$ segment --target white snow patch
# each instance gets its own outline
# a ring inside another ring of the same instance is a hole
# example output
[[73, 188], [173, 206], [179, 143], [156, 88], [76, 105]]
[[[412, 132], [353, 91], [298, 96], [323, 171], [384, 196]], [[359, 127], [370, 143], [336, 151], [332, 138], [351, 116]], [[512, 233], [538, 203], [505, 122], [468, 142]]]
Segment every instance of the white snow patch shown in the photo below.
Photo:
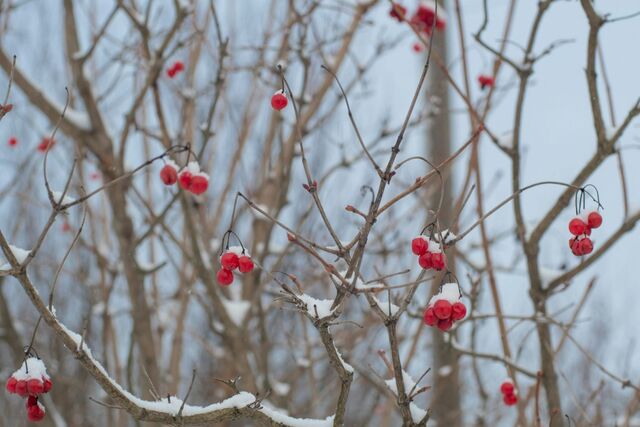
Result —
[[284, 411], [278, 408], [276, 408], [264, 401], [262, 401], [263, 406], [260, 412], [266, 415], [276, 422], [283, 424], [290, 427], [329, 427], [333, 426], [334, 415], [326, 418], [327, 419], [313, 419], [295, 418], [291, 417]]
[[224, 306], [227, 313], [231, 319], [236, 325], [241, 326], [250, 308], [250, 302], [245, 300], [229, 300], [223, 299], [222, 301]]
[[451, 366], [449, 365], [445, 365], [440, 368], [439, 367], [438, 374], [439, 376], [444, 377], [449, 376], [452, 372], [453, 370]]
[[431, 306], [440, 300], [446, 300], [452, 304], [460, 301], [460, 292], [457, 283], [446, 283], [442, 285], [440, 292], [432, 297], [429, 302], [428, 306]]
[[[23, 264], [29, 255], [31, 251], [23, 249], [12, 245], [8, 245], [11, 251], [19, 264]], [[0, 265], [0, 271], [6, 271], [11, 270], [11, 266], [9, 262]]]
[[335, 345], [334, 346], [334, 347], [339, 358], [345, 370], [351, 373], [355, 372], [354, 371], [354, 369], [351, 365], [344, 361], [344, 360], [341, 354]]
[[335, 300], [329, 299], [317, 299], [305, 294], [301, 294], [296, 296], [306, 304], [306, 310], [311, 316], [316, 317], [316, 312], [318, 318], [322, 318], [330, 316], [334, 312], [331, 308]]
[[63, 198], [63, 193], [61, 192], [56, 191], [52, 191], [52, 195], [55, 202], [59, 204], [65, 205], [70, 204], [76, 201], [77, 200], [67, 195], [66, 194]]
[[289, 384], [275, 381], [272, 381], [272, 388], [274, 392], [278, 395], [282, 396], [286, 396], [289, 392], [291, 388]]
[[36, 379], [51, 379], [47, 373], [46, 367], [43, 361], [39, 359], [34, 357], [30, 357], [23, 362], [20, 368], [13, 373], [12, 377], [19, 381], [23, 380]]
[[[403, 370], [402, 373], [403, 382], [404, 384], [405, 394], [409, 395], [413, 389], [415, 393], [414, 387], [416, 386], [416, 382], [413, 379], [407, 372]], [[413, 421], [416, 423], [423, 419], [426, 416], [427, 412], [419, 407], [413, 403], [410, 403], [410, 410], [412, 417]], [[395, 378], [390, 379], [385, 381], [385, 383], [390, 390], [397, 396], [398, 390]]]
[[395, 315], [399, 310], [398, 306], [388, 301], [382, 301], [375, 296], [371, 295], [373, 299], [380, 308], [386, 315], [391, 316]]

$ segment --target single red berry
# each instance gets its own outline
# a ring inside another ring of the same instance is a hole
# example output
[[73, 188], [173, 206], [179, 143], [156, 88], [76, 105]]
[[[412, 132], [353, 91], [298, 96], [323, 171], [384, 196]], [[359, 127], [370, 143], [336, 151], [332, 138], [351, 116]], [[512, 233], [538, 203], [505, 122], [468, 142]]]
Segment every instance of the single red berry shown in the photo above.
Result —
[[27, 382], [23, 380], [19, 380], [16, 382], [15, 389], [15, 393], [21, 396], [22, 397], [26, 396], [28, 394], [27, 392], [28, 388], [27, 386]]
[[594, 211], [588, 214], [588, 223], [589, 227], [594, 228], [598, 228], [602, 225], [603, 219], [600, 213], [596, 211]]
[[45, 152], [51, 149], [55, 143], [55, 140], [51, 138], [46, 137], [41, 140], [41, 141], [37, 148], [39, 152]]
[[285, 93], [282, 91], [278, 91], [272, 96], [271, 100], [271, 104], [272, 108], [279, 111], [285, 108], [288, 104], [288, 100]]
[[500, 390], [502, 394], [513, 394], [515, 389], [513, 382], [509, 379], [503, 382], [500, 387]]
[[178, 181], [181, 188], [185, 190], [189, 190], [191, 186], [193, 180], [193, 176], [191, 172], [187, 169], [183, 169], [178, 175]]
[[580, 252], [582, 255], [586, 255], [590, 254], [593, 250], [593, 244], [590, 238], [586, 237], [579, 241], [579, 246]]
[[416, 255], [420, 256], [424, 254], [428, 251], [428, 242], [424, 237], [420, 236], [413, 239], [411, 244], [412, 250], [412, 252]]
[[179, 61], [175, 61], [173, 65], [173, 69], [175, 70], [176, 74], [184, 70], [185, 68], [185, 66], [183, 62], [178, 60]]
[[35, 378], [27, 381], [27, 390], [30, 395], [36, 395], [40, 394], [44, 392], [44, 387], [43, 382], [39, 379]]
[[64, 233], [71, 231], [71, 227], [69, 223], [65, 220], [62, 225], [62, 232], [66, 232]]
[[442, 320], [451, 318], [452, 306], [450, 302], [446, 300], [442, 299], [435, 302], [434, 307], [434, 312], [437, 318]]
[[419, 53], [423, 51], [424, 49], [424, 47], [422, 43], [418, 42], [414, 42], [412, 46], [412, 50], [417, 53]]
[[52, 388], [53, 385], [51, 380], [45, 378], [43, 382], [44, 392], [44, 393], [48, 393]]
[[486, 75], [479, 75], [478, 77], [478, 81], [482, 90], [486, 89], [488, 87], [494, 87], [495, 85], [495, 80], [492, 76]]
[[237, 254], [233, 252], [227, 251], [221, 257], [220, 261], [223, 268], [229, 270], [235, 270], [239, 265], [239, 258]]
[[446, 263], [446, 257], [444, 253], [440, 252], [441, 253], [433, 253], [431, 259], [432, 257], [432, 261], [433, 267], [436, 271], [440, 271], [445, 269]]
[[570, 233], [576, 236], [584, 233], [587, 226], [580, 218], [573, 218], [569, 223], [569, 229]]
[[450, 319], [442, 319], [438, 320], [438, 324], [437, 325], [438, 329], [439, 329], [444, 332], [450, 330], [453, 324], [453, 320], [449, 318]]
[[418, 260], [420, 266], [424, 269], [428, 269], [433, 268], [432, 253], [430, 252], [426, 252], [426, 253], [420, 256]]
[[18, 142], [17, 138], [13, 136], [8, 139], [8, 144], [10, 147], [14, 147], [17, 146]]
[[172, 67], [167, 70], [167, 75], [170, 79], [171, 78], [175, 77], [176, 73], [176, 70]]
[[438, 322], [438, 318], [436, 316], [432, 307], [428, 307], [425, 311], [423, 316], [423, 320], [426, 325], [430, 326], [434, 326]]
[[26, 408], [28, 409], [33, 406], [36, 406], [38, 403], [38, 398], [35, 396], [31, 395], [27, 397], [25, 404]]
[[516, 404], [518, 400], [517, 396], [515, 393], [511, 393], [509, 394], [505, 394], [503, 398], [504, 403], [508, 406], [512, 406]]
[[44, 408], [41, 404], [37, 404], [28, 408], [27, 414], [29, 421], [38, 422], [36, 421], [41, 421], [45, 416], [45, 412]]
[[193, 175], [189, 189], [193, 194], [199, 195], [203, 193], [207, 190], [209, 183], [209, 179], [205, 174], [199, 173], [200, 174]]
[[452, 311], [451, 318], [455, 321], [461, 320], [466, 316], [467, 312], [466, 306], [461, 302], [455, 302], [452, 306]]
[[400, 22], [402, 22], [407, 12], [407, 8], [404, 6], [397, 3], [393, 2], [391, 6], [391, 9], [389, 13], [390, 16]]
[[228, 286], [233, 282], [234, 278], [232, 271], [222, 268], [223, 269], [219, 270], [216, 276], [218, 283], [223, 286]]
[[178, 174], [176, 168], [171, 164], [165, 164], [160, 172], [160, 177], [163, 183], [168, 186], [173, 185], [177, 182], [178, 178]]
[[13, 104], [6, 104], [4, 105], [0, 104], [0, 114], [4, 115], [5, 114], [13, 110]]
[[16, 391], [17, 380], [12, 376], [8, 378], [8, 379], [6, 382], [6, 387], [5, 385], [7, 392], [14, 394]]
[[569, 245], [573, 254], [577, 256], [581, 256], [582, 254], [581, 255], [579, 240], [575, 238], [569, 240]]
[[239, 257], [239, 271], [242, 273], [247, 273], [251, 272], [254, 268], [254, 264], [252, 260], [249, 256], [245, 255], [243, 255]]

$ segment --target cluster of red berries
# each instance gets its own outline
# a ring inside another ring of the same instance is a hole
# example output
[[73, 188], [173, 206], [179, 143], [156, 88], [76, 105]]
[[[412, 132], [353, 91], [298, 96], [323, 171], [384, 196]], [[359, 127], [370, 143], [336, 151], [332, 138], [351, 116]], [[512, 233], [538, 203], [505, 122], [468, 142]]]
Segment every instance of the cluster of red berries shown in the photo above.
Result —
[[503, 395], [503, 402], [508, 406], [512, 406], [516, 404], [518, 400], [517, 393], [513, 382], [510, 378], [506, 378], [501, 385], [500, 390]]
[[27, 416], [30, 421], [39, 421], [43, 419], [46, 412], [45, 408], [38, 400], [39, 395], [50, 392], [53, 385], [50, 378], [46, 372], [46, 368], [42, 360], [34, 357], [30, 357], [24, 361], [21, 367], [10, 376], [6, 383], [6, 389], [9, 393], [18, 395], [23, 398], [27, 398], [26, 402]]
[[424, 269], [433, 269], [437, 271], [445, 270], [447, 261], [446, 256], [440, 247], [439, 243], [424, 236], [420, 235], [412, 240], [412, 252], [419, 257], [418, 260], [419, 265]]
[[279, 111], [285, 108], [288, 104], [288, 99], [284, 90], [280, 90], [273, 94], [271, 98], [271, 107], [275, 110]]
[[208, 174], [201, 172], [199, 164], [195, 161], [187, 163], [189, 164], [180, 170], [177, 164], [171, 160], [166, 160], [164, 167], [160, 170], [160, 177], [163, 183], [168, 186], [174, 185], [177, 181], [181, 188], [194, 194], [199, 195], [205, 192], [208, 188], [209, 182], [209, 178]]
[[480, 87], [483, 91], [487, 88], [493, 88], [495, 85], [495, 81], [494, 77], [489, 75], [482, 74], [478, 76], [478, 82], [480, 85]]
[[184, 71], [185, 67], [183, 62], [181, 61], [175, 61], [172, 66], [168, 69], [167, 70], [167, 75], [169, 78], [173, 78], [179, 73], [183, 71]]
[[49, 150], [55, 145], [56, 141], [52, 138], [47, 137], [43, 137], [41, 141], [37, 147], [37, 150], [44, 153], [45, 152]]
[[[436, 15], [436, 4], [434, 0], [422, 0], [419, 4], [414, 14], [409, 20], [410, 25], [427, 37], [431, 35], [434, 25], [436, 30], [441, 31], [445, 29], [446, 25], [446, 19], [445, 14], [441, 7], [437, 9]], [[404, 6], [393, 1], [389, 13], [391, 17], [399, 22], [405, 21], [407, 16], [407, 8]], [[416, 42], [413, 46], [414, 51], [418, 52], [422, 50], [422, 45]]]
[[453, 326], [454, 322], [461, 320], [466, 316], [467, 312], [466, 306], [460, 300], [461, 295], [457, 283], [447, 283], [442, 285], [440, 292], [432, 297], [424, 312], [423, 319], [427, 326], [436, 327], [442, 331], [448, 331]]
[[254, 268], [254, 264], [249, 254], [242, 247], [234, 246], [229, 248], [220, 256], [220, 262], [222, 267], [218, 272], [216, 276], [217, 282], [222, 286], [228, 286], [232, 284], [234, 280], [233, 271], [237, 269], [240, 273], [250, 273]]
[[569, 241], [569, 246], [573, 254], [577, 256], [589, 255], [593, 250], [593, 243], [590, 237], [592, 229], [600, 227], [602, 225], [603, 219], [600, 213], [596, 210], [586, 211], [578, 215], [571, 219], [568, 226], [570, 233], [574, 236]]

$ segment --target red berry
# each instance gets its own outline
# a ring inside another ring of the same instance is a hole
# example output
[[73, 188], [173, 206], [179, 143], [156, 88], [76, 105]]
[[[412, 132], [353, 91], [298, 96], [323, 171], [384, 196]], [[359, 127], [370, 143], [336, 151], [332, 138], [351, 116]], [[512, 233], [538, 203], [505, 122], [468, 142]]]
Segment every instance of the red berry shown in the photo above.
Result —
[[199, 195], [203, 193], [207, 190], [209, 182], [208, 177], [204, 174], [199, 174], [193, 175], [189, 189], [193, 194]]
[[581, 252], [580, 249], [579, 240], [575, 238], [569, 240], [569, 245], [573, 254], [577, 256], [581, 256]]
[[451, 318], [455, 321], [461, 320], [462, 319], [466, 316], [467, 312], [466, 306], [461, 302], [457, 302], [452, 305], [452, 311]]
[[514, 393], [508, 393], [510, 394], [505, 394], [503, 398], [504, 403], [508, 406], [512, 406], [516, 404], [518, 400], [517, 395]]
[[479, 75], [478, 77], [478, 81], [482, 90], [483, 90], [488, 87], [494, 87], [495, 85], [495, 80], [492, 76], [486, 75]]
[[451, 319], [439, 319], [438, 322], [437, 326], [442, 332], [447, 331], [451, 328], [453, 324], [453, 320]]
[[220, 261], [223, 268], [229, 270], [235, 270], [239, 265], [239, 258], [237, 254], [229, 251], [224, 253], [221, 257]]
[[193, 176], [191, 172], [187, 169], [183, 169], [178, 175], [178, 181], [181, 188], [185, 190], [189, 190], [191, 186], [193, 180]]
[[27, 411], [27, 414], [29, 421], [37, 422], [43, 419], [45, 415], [45, 411], [43, 406], [40, 404], [36, 404], [36, 405], [29, 407]]
[[446, 300], [442, 299], [437, 301], [434, 305], [434, 313], [438, 319], [444, 320], [445, 319], [450, 319], [452, 311], [452, 306], [450, 302]]
[[173, 68], [176, 74], [179, 72], [183, 71], [185, 68], [184, 63], [181, 61], [175, 61], [174, 65], [173, 63]]
[[0, 104], [0, 114], [4, 115], [5, 114], [13, 110], [13, 104], [6, 104], [4, 105]]
[[16, 137], [10, 137], [8, 140], [8, 145], [11, 147], [15, 147], [18, 143], [18, 141]]
[[176, 168], [171, 164], [165, 164], [160, 172], [160, 177], [163, 183], [168, 186], [172, 185], [176, 183], [178, 178], [178, 174]]
[[603, 219], [600, 213], [596, 211], [594, 211], [588, 214], [588, 223], [589, 227], [593, 228], [597, 228], [601, 226]]
[[412, 50], [417, 53], [419, 53], [423, 51], [424, 47], [421, 42], [414, 42], [414, 44], [412, 46]]
[[26, 401], [25, 404], [26, 408], [28, 409], [33, 406], [36, 406], [38, 403], [38, 398], [35, 396], [31, 395], [29, 396], [28, 396]]
[[41, 142], [36, 149], [41, 152], [45, 152], [52, 148], [55, 143], [55, 140], [51, 138], [46, 137], [41, 140]]
[[445, 269], [446, 263], [446, 257], [444, 253], [440, 252], [441, 253], [433, 253], [431, 258], [432, 260], [433, 267], [436, 271], [440, 271]]
[[247, 273], [251, 272], [254, 268], [254, 264], [252, 260], [249, 256], [245, 255], [243, 255], [239, 257], [239, 271], [243, 273]]
[[412, 250], [412, 252], [416, 255], [420, 256], [424, 254], [428, 251], [428, 241], [424, 238], [421, 236], [413, 239], [411, 244]]
[[44, 389], [44, 393], [48, 393], [52, 388], [52, 381], [49, 379], [44, 379], [43, 384]]
[[6, 382], [6, 388], [7, 392], [12, 393], [12, 394], [17, 392], [16, 391], [17, 380], [12, 376], [11, 378], [10, 376]]
[[389, 14], [391, 17], [401, 22], [403, 21], [405, 16], [407, 12], [407, 8], [404, 6], [394, 2], [391, 7]]
[[233, 282], [234, 278], [232, 271], [228, 270], [229, 269], [221, 268], [223, 269], [219, 270], [216, 276], [218, 283], [223, 286], [227, 286], [231, 284]]
[[438, 322], [438, 318], [436, 316], [432, 307], [430, 307], [425, 310], [423, 317], [424, 323], [429, 326], [434, 326]]
[[428, 269], [433, 268], [432, 253], [430, 252], [426, 252], [426, 253], [420, 256], [418, 260], [420, 266], [424, 269]]
[[283, 109], [287, 106], [288, 102], [286, 95], [283, 91], [278, 91], [272, 96], [271, 100], [271, 104], [272, 108], [279, 111]]
[[27, 381], [27, 390], [30, 395], [36, 395], [40, 394], [44, 392], [44, 387], [43, 382], [39, 379], [35, 378], [37, 379], [31, 379]]
[[513, 382], [510, 380], [505, 380], [501, 385], [500, 390], [502, 394], [514, 394], [514, 390], [515, 390]]
[[569, 229], [570, 233], [576, 236], [584, 233], [587, 226], [580, 218], [573, 218], [569, 223]]
[[169, 68], [167, 71], [167, 75], [170, 79], [171, 78], [175, 77], [176, 73], [176, 70], [173, 68]]
[[593, 250], [593, 244], [590, 238], [586, 237], [579, 241], [579, 249], [582, 255], [585, 255], [590, 254]]
[[21, 396], [22, 397], [26, 396], [28, 394], [27, 392], [28, 388], [27, 386], [27, 382], [23, 380], [18, 380], [15, 386], [15, 393]]

